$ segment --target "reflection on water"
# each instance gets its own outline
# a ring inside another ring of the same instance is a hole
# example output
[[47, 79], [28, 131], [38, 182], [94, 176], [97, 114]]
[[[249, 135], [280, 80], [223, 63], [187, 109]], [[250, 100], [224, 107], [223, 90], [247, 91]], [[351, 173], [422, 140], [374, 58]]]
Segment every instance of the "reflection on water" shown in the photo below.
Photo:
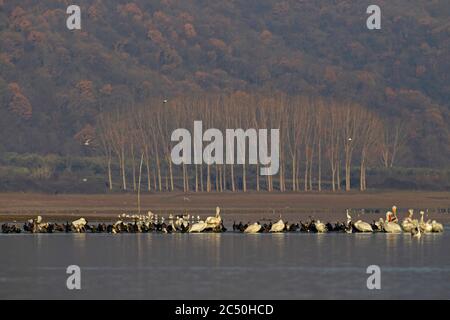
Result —
[[[415, 239], [407, 234], [262, 234], [250, 235], [229, 233], [223, 234], [131, 234], [113, 235], [78, 234], [0, 235], [0, 298], [88, 298], [235, 299], [362, 298], [450, 298], [450, 259], [447, 246], [450, 238], [448, 229], [444, 234], [423, 235], [421, 239]], [[77, 292], [66, 290], [66, 267], [73, 264], [80, 265], [82, 272], [82, 290]], [[380, 265], [382, 273], [382, 289], [373, 291], [366, 289], [366, 268], [373, 264]]]

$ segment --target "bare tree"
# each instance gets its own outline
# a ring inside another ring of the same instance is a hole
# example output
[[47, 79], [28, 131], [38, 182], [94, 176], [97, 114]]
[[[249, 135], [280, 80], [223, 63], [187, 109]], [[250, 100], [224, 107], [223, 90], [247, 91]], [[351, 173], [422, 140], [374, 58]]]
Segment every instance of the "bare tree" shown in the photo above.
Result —
[[406, 126], [405, 122], [392, 120], [385, 123], [383, 127], [384, 129], [381, 133], [380, 147], [381, 155], [381, 159], [382, 163], [385, 168], [393, 167], [399, 152], [401, 152], [405, 144], [407, 135], [406, 134]]
[[113, 152], [111, 130], [111, 120], [106, 114], [101, 114], [97, 120], [98, 126], [97, 124], [98, 131], [97, 135], [99, 140], [102, 153], [106, 160], [107, 167], [108, 185], [109, 190], [111, 191], [113, 190], [112, 169], [112, 164]]

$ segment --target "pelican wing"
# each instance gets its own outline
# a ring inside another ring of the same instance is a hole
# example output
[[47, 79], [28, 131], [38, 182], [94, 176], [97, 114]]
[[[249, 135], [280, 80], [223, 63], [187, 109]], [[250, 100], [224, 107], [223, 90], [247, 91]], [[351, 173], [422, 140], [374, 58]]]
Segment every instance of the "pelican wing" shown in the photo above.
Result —
[[412, 230], [415, 226], [412, 222], [405, 219], [402, 223], [402, 228], [404, 232], [411, 232]]
[[262, 226], [260, 224], [256, 223], [253, 224], [248, 226], [244, 231], [244, 233], [257, 233], [261, 230]]
[[81, 218], [72, 222], [72, 225], [76, 227], [81, 227], [85, 225], [86, 225], [86, 220], [83, 218]]
[[221, 222], [221, 218], [213, 217], [208, 217], [205, 222], [208, 224], [213, 225], [219, 225]]
[[402, 230], [399, 224], [392, 222], [387, 222], [384, 224], [384, 228], [385, 232], [390, 233], [401, 233], [402, 231]]
[[277, 223], [273, 224], [270, 230], [270, 232], [280, 232], [284, 230], [285, 226], [284, 222], [282, 221], [284, 220], [279, 220]]
[[317, 232], [322, 233], [326, 232], [326, 227], [324, 223], [315, 223], [315, 225]]
[[360, 220], [354, 223], [354, 227], [360, 232], [373, 232], [373, 230], [372, 226], [368, 223]]
[[432, 232], [439, 233], [444, 231], [443, 224], [436, 222], [433, 221], [432, 224]]
[[207, 223], [203, 222], [199, 222], [192, 225], [189, 230], [190, 233], [196, 232], [200, 232], [204, 231], [207, 226]]

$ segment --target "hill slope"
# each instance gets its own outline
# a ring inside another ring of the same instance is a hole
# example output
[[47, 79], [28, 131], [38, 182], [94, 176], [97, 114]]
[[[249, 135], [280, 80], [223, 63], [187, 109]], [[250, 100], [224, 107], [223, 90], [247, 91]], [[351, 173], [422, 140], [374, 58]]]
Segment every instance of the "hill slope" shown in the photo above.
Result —
[[0, 1], [0, 151], [79, 154], [79, 147], [73, 137], [88, 124], [94, 124], [96, 115], [103, 110], [143, 102], [151, 96], [169, 96], [204, 92], [273, 90], [296, 94], [332, 97], [357, 101], [396, 121], [408, 122], [408, 156], [403, 159], [405, 166], [447, 166], [450, 153], [449, 119], [450, 83], [450, 23], [450, 2], [434, 0], [424, 2], [419, 0], [375, 1], [382, 8], [382, 31], [369, 31], [366, 27], [366, 7], [374, 1], [351, 1], [249, 0], [245, 1], [221, 0], [140, 0], [76, 1], [82, 10], [82, 31], [69, 31], [65, 26], [67, 1]]

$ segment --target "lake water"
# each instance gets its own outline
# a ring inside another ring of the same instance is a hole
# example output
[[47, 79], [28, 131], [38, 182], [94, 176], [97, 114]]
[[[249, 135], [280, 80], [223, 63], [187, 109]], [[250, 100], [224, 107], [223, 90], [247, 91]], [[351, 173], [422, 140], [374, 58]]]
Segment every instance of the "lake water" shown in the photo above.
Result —
[[[96, 234], [72, 234], [0, 235], [0, 298], [22, 298], [77, 299], [86, 298], [157, 299], [264, 299], [341, 298], [345, 299], [378, 298], [437, 298], [450, 299], [450, 229], [444, 233], [424, 235], [421, 239], [413, 239], [410, 235], [374, 234], [264, 234], [248, 235], [229, 232], [222, 234], [124, 234], [118, 235]], [[70, 265], [78, 265], [81, 269], [81, 291], [69, 291], [66, 287], [66, 268]], [[368, 290], [366, 285], [367, 277], [366, 270], [369, 265], [378, 265], [381, 269], [381, 290]]]

